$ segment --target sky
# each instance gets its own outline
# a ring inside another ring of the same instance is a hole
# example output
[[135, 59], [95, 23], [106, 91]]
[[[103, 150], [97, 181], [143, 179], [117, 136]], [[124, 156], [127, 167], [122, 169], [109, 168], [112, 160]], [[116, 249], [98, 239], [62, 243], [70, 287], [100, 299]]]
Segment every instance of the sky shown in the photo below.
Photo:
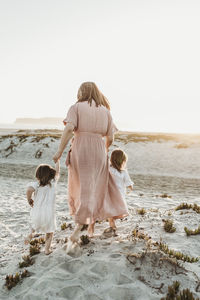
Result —
[[200, 0], [194, 0], [21, 0], [0, 0], [0, 98], [1, 102], [0, 123], [13, 123], [16, 118], [31, 117], [37, 118], [44, 117], [65, 117], [68, 109], [76, 100], [77, 91], [81, 83], [85, 81], [94, 81], [111, 104], [111, 113], [118, 128], [123, 130], [153, 132], [173, 132], [200, 133], [200, 120], [199, 116], [200, 100]]

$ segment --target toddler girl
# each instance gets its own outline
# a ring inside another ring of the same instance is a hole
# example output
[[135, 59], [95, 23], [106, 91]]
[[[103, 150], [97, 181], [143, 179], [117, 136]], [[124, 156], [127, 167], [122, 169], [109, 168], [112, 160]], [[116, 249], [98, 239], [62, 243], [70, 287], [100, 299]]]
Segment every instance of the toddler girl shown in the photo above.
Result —
[[[126, 188], [133, 190], [133, 184], [134, 184], [131, 180], [127, 170], [126, 168], [127, 156], [122, 150], [118, 149], [119, 150], [115, 150], [111, 153], [110, 164], [110, 171], [120, 192], [125, 203], [127, 207], [127, 205], [125, 201]], [[116, 230], [116, 227], [115, 222], [113, 218], [108, 218], [109, 222], [110, 228], [106, 229], [106, 232], [109, 232], [109, 230], [114, 231]], [[95, 224], [91, 224], [88, 228], [88, 233], [90, 237], [93, 237]]]
[[27, 199], [29, 203], [32, 208], [30, 213], [32, 230], [31, 232], [25, 240], [25, 242], [27, 245], [32, 238], [35, 231], [41, 233], [46, 233], [45, 242], [45, 254], [47, 255], [51, 253], [50, 249], [51, 243], [53, 236], [53, 234], [56, 228], [55, 207], [56, 184], [59, 178], [60, 166], [59, 159], [56, 164], [55, 169], [49, 165], [43, 164], [39, 165], [36, 170], [36, 177], [39, 182], [30, 183], [28, 186], [26, 194], [27, 194]]
[[[126, 205], [125, 199], [126, 189], [133, 190], [133, 186], [134, 184], [130, 178], [130, 177], [126, 168], [127, 159], [127, 155], [122, 150], [118, 149], [113, 151], [112, 150], [110, 161], [111, 165], [110, 166], [110, 171], [114, 178], [116, 184], [123, 198]], [[113, 218], [110, 218], [109, 221], [110, 227], [113, 227], [111, 228], [116, 229], [115, 223]]]

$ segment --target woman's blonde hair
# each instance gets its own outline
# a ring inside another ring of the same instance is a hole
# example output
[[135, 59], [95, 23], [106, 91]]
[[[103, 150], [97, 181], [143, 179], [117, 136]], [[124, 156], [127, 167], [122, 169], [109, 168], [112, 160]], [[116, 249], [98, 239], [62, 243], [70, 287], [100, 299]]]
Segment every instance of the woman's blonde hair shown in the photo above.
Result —
[[77, 98], [79, 103], [80, 102], [88, 101], [91, 107], [92, 101], [93, 99], [95, 102], [97, 107], [102, 105], [106, 107], [106, 108], [110, 110], [110, 106], [108, 101], [106, 97], [102, 94], [94, 82], [86, 82], [82, 83], [78, 91]]
[[118, 149], [117, 149], [113, 151], [112, 151], [110, 160], [111, 162], [111, 166], [116, 169], [120, 172], [122, 171], [122, 169], [123, 163], [127, 161], [127, 155], [122, 150]]

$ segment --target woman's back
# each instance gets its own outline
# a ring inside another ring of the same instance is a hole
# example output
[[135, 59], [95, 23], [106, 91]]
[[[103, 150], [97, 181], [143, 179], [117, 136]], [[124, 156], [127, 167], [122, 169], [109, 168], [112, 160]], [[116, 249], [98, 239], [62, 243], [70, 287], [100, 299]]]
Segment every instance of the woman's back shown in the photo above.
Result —
[[94, 101], [92, 101], [92, 105], [90, 107], [90, 104], [86, 101], [82, 102], [79, 102], [73, 105], [70, 109], [71, 113], [69, 114], [71, 115], [70, 119], [72, 119], [72, 123], [75, 125], [77, 133], [78, 132], [82, 132], [97, 133], [102, 135], [103, 136], [107, 135], [109, 132], [110, 123], [112, 122], [111, 116], [109, 111], [106, 107], [102, 105], [97, 107]]
[[[85, 82], [79, 88], [77, 96], [77, 103], [71, 106], [64, 121], [65, 129], [61, 139], [59, 150], [54, 157], [54, 161], [60, 158], [67, 143], [72, 135], [72, 131], [74, 131], [74, 139], [68, 157], [68, 197], [70, 212], [78, 226], [70, 238], [72, 242], [77, 241], [81, 224], [87, 224], [94, 225], [96, 220], [104, 220], [108, 218], [122, 218], [128, 214], [126, 206], [116, 185], [109, 171], [109, 163], [107, 151], [113, 139], [116, 128], [113, 123], [111, 115], [109, 110], [110, 106], [108, 101], [104, 95], [99, 91], [95, 83], [91, 82]], [[108, 136], [104, 140], [102, 136]]]

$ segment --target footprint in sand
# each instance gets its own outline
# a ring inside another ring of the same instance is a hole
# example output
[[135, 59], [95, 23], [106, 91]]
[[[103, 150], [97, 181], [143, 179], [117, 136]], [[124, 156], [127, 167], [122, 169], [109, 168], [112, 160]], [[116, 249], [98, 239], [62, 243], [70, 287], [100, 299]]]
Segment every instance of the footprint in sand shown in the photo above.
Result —
[[[136, 295], [135, 290], [137, 289], [133, 289], [129, 287], [117, 287], [115, 286], [109, 290], [108, 293], [109, 299], [121, 300], [124, 299], [129, 300], [133, 300], [138, 299], [138, 296]], [[145, 298], [139, 298], [144, 300], [150, 298], [143, 297]], [[139, 291], [139, 288], [138, 289]]]
[[112, 254], [108, 257], [113, 258], [117, 258], [121, 257], [121, 254], [113, 253], [115, 254]]
[[[50, 267], [51, 263], [53, 264], [54, 262], [49, 259], [46, 258], [46, 255], [44, 260], [40, 262], [40, 265], [43, 267]], [[49, 256], [48, 258], [50, 258]]]
[[15, 296], [14, 300], [15, 299], [22, 300], [36, 300], [40, 299], [40, 293], [38, 292], [37, 294], [39, 295], [37, 295], [30, 293], [24, 297], [23, 298], [24, 294], [24, 291], [22, 294]]
[[117, 284], [120, 285], [128, 284], [133, 282], [133, 280], [125, 275], [124, 274], [120, 274], [118, 279], [117, 280]]
[[107, 273], [108, 275], [108, 264], [103, 262], [104, 261], [99, 261], [101, 262], [97, 262], [90, 270], [91, 272], [96, 273], [104, 277], [106, 276]]
[[[91, 295], [85, 295], [85, 299], [90, 300], [103, 300], [103, 298], [101, 298], [94, 294], [89, 294]], [[83, 297], [83, 299], [84, 299], [84, 298]]]
[[84, 289], [79, 285], [75, 285], [73, 286], [69, 286], [62, 289], [60, 291], [58, 295], [59, 297], [63, 297], [65, 299], [78, 299], [78, 295], [79, 297], [84, 291]]
[[84, 263], [82, 262], [84, 261], [78, 260], [73, 260], [69, 262], [66, 262], [64, 263], [59, 266], [60, 268], [65, 270], [71, 273], [81, 272], [80, 271], [80, 270]]

